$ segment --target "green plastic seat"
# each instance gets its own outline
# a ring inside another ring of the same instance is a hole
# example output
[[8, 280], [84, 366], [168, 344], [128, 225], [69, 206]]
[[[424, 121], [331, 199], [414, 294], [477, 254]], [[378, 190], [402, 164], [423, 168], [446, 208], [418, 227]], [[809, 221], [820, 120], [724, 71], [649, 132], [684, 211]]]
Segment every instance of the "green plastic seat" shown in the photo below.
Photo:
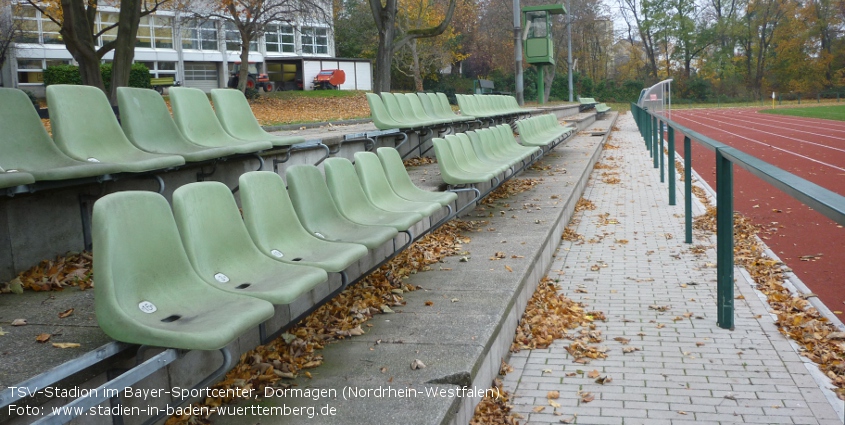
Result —
[[414, 115], [409, 102], [404, 95], [384, 92], [381, 95], [384, 102], [391, 115], [397, 120], [415, 128], [428, 127], [438, 125], [439, 122], [431, 120], [422, 119]]
[[443, 207], [439, 203], [411, 201], [401, 197], [394, 192], [389, 183], [377, 155], [372, 152], [357, 152], [354, 156], [357, 174], [365, 193], [369, 200], [379, 208], [389, 211], [408, 213], [417, 213], [424, 217], [429, 217]]
[[427, 93], [417, 93], [416, 95], [419, 101], [422, 106], [424, 111], [428, 116], [439, 119], [445, 119], [451, 122], [458, 122], [459, 120], [454, 119], [451, 117], [443, 115], [439, 107], [435, 108], [434, 104], [432, 102]]
[[438, 138], [433, 138], [432, 140], [439, 169], [444, 182], [453, 186], [482, 183], [490, 181], [494, 179], [494, 175], [490, 173], [483, 174], [467, 172], [458, 167], [457, 162], [454, 157], [448, 142], [444, 139]]
[[381, 97], [372, 93], [366, 93], [366, 97], [371, 111], [371, 118], [374, 124], [377, 128], [382, 130], [398, 128], [401, 129], [409, 129], [414, 127], [398, 120], [395, 120], [389, 112]]
[[604, 103], [600, 103], [595, 106], [595, 108], [597, 113], [601, 114], [607, 112], [611, 110], [611, 108]]
[[172, 118], [162, 97], [159, 93], [151, 89], [120, 87], [117, 89], [118, 103], [121, 114], [121, 126], [128, 139], [141, 150], [154, 153], [180, 155], [188, 162], [199, 162], [234, 155], [239, 153], [237, 149], [230, 147], [205, 147], [191, 143], [181, 134]]
[[495, 175], [497, 175], [503, 172], [499, 167], [489, 167], [471, 160], [467, 153], [466, 153], [460, 140], [456, 135], [446, 135], [445, 139], [449, 145], [450, 149], [458, 167], [463, 170], [472, 173], [482, 174], [489, 173]]
[[81, 161], [119, 164], [127, 172], [143, 172], [173, 168], [185, 164], [184, 158], [176, 155], [166, 155], [144, 152], [133, 145], [125, 136], [106, 96], [100, 89], [91, 86], [71, 85], [49, 85], [46, 90], [55, 144], [71, 157]]
[[398, 231], [392, 227], [363, 225], [350, 221], [341, 214], [335, 205], [325, 181], [318, 168], [311, 165], [299, 164], [291, 166], [286, 169], [286, 179], [289, 186], [289, 195], [298, 217], [304, 228], [314, 235], [327, 241], [357, 243], [365, 246], [370, 249], [377, 249], [397, 235]]
[[273, 316], [274, 308], [270, 303], [251, 297], [222, 291], [210, 285], [195, 272], [184, 249], [173, 215], [165, 198], [155, 192], [123, 191], [104, 196], [95, 203], [93, 211], [93, 244], [95, 252], [94, 272], [97, 277], [95, 292], [96, 318], [103, 331], [113, 339], [129, 343], [192, 350], [214, 350], [224, 347], [238, 337]]
[[254, 243], [264, 254], [288, 263], [318, 267], [328, 272], [341, 272], [368, 254], [368, 248], [360, 244], [340, 242], [330, 242], [317, 238], [303, 227], [295, 212], [283, 180], [278, 174], [268, 171], [256, 171], [242, 174], [239, 180], [240, 193], [244, 222]]
[[428, 93], [422, 94], [421, 92], [420, 97], [424, 95], [429, 98], [430, 101], [434, 110], [438, 112], [438, 116], [445, 118], [449, 118], [456, 122], [476, 121], [475, 117], [468, 115], [459, 115], [452, 111], [447, 98], [444, 93]]
[[[499, 126], [478, 131], [476, 135], [479, 139], [478, 143], [482, 143], [493, 151], [495, 156], [507, 158], [518, 158], [523, 161], [530, 159], [543, 152], [539, 147], [530, 147], [519, 145], [514, 138], [509, 125], [504, 124]], [[470, 134], [470, 140], [472, 141], [474, 136]]]
[[395, 193], [401, 197], [412, 201], [429, 202], [434, 202], [446, 206], [450, 205], [458, 199], [458, 195], [453, 192], [433, 192], [421, 189], [414, 184], [409, 176], [399, 153], [395, 148], [385, 147], [377, 148], [377, 154], [388, 181]]
[[305, 138], [297, 136], [286, 137], [274, 135], [267, 132], [261, 127], [253, 113], [242, 91], [230, 89], [212, 89], [211, 94], [216, 115], [220, 123], [227, 133], [235, 138], [250, 141], [268, 141], [275, 147], [285, 147], [305, 142]]
[[321, 283], [326, 282], [328, 278], [324, 269], [302, 265], [293, 265], [278, 261], [262, 253], [253, 242], [243, 221], [231, 192], [227, 186], [219, 182], [199, 182], [181, 186], [173, 194], [173, 211], [182, 240], [191, 263], [199, 275], [207, 282], [229, 292], [239, 293], [262, 299], [278, 305], [289, 304]]
[[348, 219], [359, 224], [372, 225], [382, 225], [396, 228], [399, 231], [406, 231], [417, 223], [423, 218], [421, 214], [415, 213], [403, 213], [384, 210], [371, 203], [362, 187], [354, 166], [347, 158], [329, 158], [324, 163], [325, 176], [327, 185], [337, 208]]
[[0, 167], [0, 188], [4, 189], [13, 187], [23, 185], [31, 184], [35, 182], [35, 178], [31, 174], [23, 172], [7, 172]]
[[511, 155], [518, 155], [521, 153], [525, 153], [529, 152], [533, 154], [542, 151], [541, 147], [529, 146], [525, 146], [518, 143], [510, 126], [505, 124], [503, 124], [493, 128], [491, 134], [493, 140], [497, 140], [503, 151], [511, 152]]
[[9, 88], [0, 88], [0, 153], [0, 165], [9, 174], [28, 173], [37, 181], [55, 181], [102, 176], [129, 170], [117, 164], [93, 163], [76, 160], [68, 156], [56, 146], [44, 127], [32, 103], [23, 91]]
[[521, 160], [518, 158], [513, 158], [505, 160], [495, 160], [479, 155], [476, 151], [467, 134], [463, 133], [456, 134], [459, 146], [463, 151], [468, 160], [473, 164], [484, 169], [491, 170], [497, 170], [498, 173], [503, 173], [509, 170], [513, 172], [513, 167]]
[[198, 89], [181, 87], [171, 87], [169, 91], [174, 120], [182, 135], [191, 142], [200, 146], [217, 147], [229, 147], [236, 148], [239, 153], [251, 153], [270, 149], [274, 146], [269, 141], [247, 141], [238, 139], [231, 136], [224, 130], [213, 110], [205, 93]]
[[[411, 114], [419, 120], [433, 122], [437, 124], [451, 124], [453, 120], [446, 118], [441, 118], [427, 114], [418, 96], [413, 93], [407, 93], [403, 94], [397, 94], [397, 96], [403, 96], [409, 105]], [[404, 103], [400, 101], [400, 105]]]

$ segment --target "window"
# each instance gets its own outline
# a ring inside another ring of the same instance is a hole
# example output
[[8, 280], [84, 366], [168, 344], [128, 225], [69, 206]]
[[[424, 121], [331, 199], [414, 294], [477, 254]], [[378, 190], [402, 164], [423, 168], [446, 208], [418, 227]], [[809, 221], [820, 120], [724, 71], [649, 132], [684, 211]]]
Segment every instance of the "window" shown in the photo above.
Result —
[[327, 28], [302, 27], [301, 41], [303, 54], [328, 54], [328, 32]]
[[218, 50], [217, 39], [217, 34], [216, 23], [213, 21], [207, 21], [202, 23], [192, 20], [185, 22], [182, 28], [182, 40], [183, 48], [187, 49], [204, 50]]
[[164, 61], [157, 61], [159, 62], [152, 61], [150, 62], [144, 61], [142, 62], [137, 62], [145, 65], [149, 69], [151, 78], [171, 77], [176, 78], [176, 62]]
[[59, 32], [60, 27], [36, 9], [31, 7], [17, 6], [15, 13], [15, 19], [21, 22], [22, 26], [22, 34], [16, 41], [20, 43], [47, 44], [63, 44], [61, 36]]
[[31, 7], [26, 7], [18, 5], [15, 11], [15, 20], [20, 21], [21, 23], [22, 34], [15, 40], [20, 43], [31, 43], [36, 44], [40, 43], [39, 30], [39, 20], [38, 16], [39, 12], [35, 9]]
[[144, 47], [149, 48], [153, 47], [152, 38], [152, 33], [151, 22], [152, 20], [149, 15], [140, 18], [139, 26], [137, 33], [135, 47]]
[[18, 71], [18, 82], [23, 85], [32, 84], [43, 84], [43, 71], [47, 66], [65, 65], [70, 64], [71, 60], [54, 60], [32, 59], [17, 59]]
[[294, 31], [293, 26], [273, 24], [269, 24], [266, 28], [265, 36], [266, 46], [266, 52], [295, 53], [295, 46]]
[[213, 63], [199, 62], [187, 62], [185, 65], [185, 81], [198, 81], [202, 80], [204, 81], [211, 80], [216, 81], [218, 78], [218, 73], [217, 64]]
[[156, 48], [174, 48], [173, 39], [172, 18], [167, 16], [159, 16], [157, 15], [153, 17], [153, 25], [154, 35], [153, 35]]
[[[118, 13], [108, 12], [101, 12], [99, 22], [98, 31], [102, 31], [112, 25], [116, 25], [118, 21]], [[103, 45], [116, 39], [117, 33], [117, 27], [115, 26], [100, 36], [100, 45]]]
[[[241, 51], [241, 37], [240, 33], [234, 23], [226, 21], [224, 25], [226, 40], [226, 51]], [[252, 51], [258, 51], [258, 44], [257, 40], [250, 41], [249, 50]]]

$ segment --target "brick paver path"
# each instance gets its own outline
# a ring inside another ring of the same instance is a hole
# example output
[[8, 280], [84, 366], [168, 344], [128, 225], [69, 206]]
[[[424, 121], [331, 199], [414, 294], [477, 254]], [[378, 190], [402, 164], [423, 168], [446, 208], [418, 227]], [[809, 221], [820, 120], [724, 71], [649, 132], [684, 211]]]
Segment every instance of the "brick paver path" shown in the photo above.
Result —
[[[737, 423], [780, 424], [839, 424], [843, 423], [789, 342], [777, 330], [764, 304], [737, 270], [737, 292], [746, 298], [736, 300], [735, 331], [722, 330], [716, 326], [715, 238], [697, 234], [693, 245], [709, 246], [704, 255], [695, 255], [683, 241], [683, 196], [679, 193], [677, 206], [668, 206], [666, 184], [662, 184], [630, 115], [621, 115], [610, 142], [620, 148], [604, 151], [600, 163], [618, 165], [618, 169], [595, 170], [583, 196], [597, 205], [595, 210], [577, 213], [572, 228], [586, 238], [581, 244], [563, 241], [548, 276], [558, 277], [567, 296], [607, 315], [607, 322], [596, 322], [605, 340], [600, 344], [609, 348], [608, 358], [578, 365], [564, 349], [571, 341], [556, 341], [551, 348], [514, 353], [509, 361], [516, 370], [505, 377], [505, 389], [512, 393], [514, 408], [523, 418], [520, 423], [543, 423], [614, 424], [733, 424]], [[613, 380], [603, 386], [587, 376], [593, 369]], [[602, 172], [616, 172], [621, 183], [609, 184], [602, 181]], [[551, 406], [546, 396], [550, 390], [560, 391], [559, 408]], [[578, 391], [593, 393], [595, 399], [588, 403], [582, 402]], [[641, 350], [625, 354], [622, 347], [635, 347]], [[622, 337], [631, 340], [626, 346], [613, 338]], [[650, 307], [666, 307], [664, 312]]]

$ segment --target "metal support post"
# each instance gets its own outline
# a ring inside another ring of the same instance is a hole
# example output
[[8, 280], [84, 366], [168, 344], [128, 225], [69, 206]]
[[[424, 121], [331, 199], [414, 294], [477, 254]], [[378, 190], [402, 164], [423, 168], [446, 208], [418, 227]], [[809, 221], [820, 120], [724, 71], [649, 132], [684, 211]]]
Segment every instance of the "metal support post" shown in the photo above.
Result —
[[656, 117], [652, 117], [652, 126], [651, 131], [653, 167], [656, 169], [659, 168], [659, 157], [661, 154], [658, 150], [658, 126]]
[[721, 154], [721, 150], [717, 148], [716, 153], [717, 219], [717, 324], [720, 328], [733, 330], [734, 326], [734, 279], [733, 236], [733, 170], [731, 162]]
[[658, 129], [659, 147], [659, 164], [660, 182], [663, 183], [665, 182], [664, 171], [665, 166], [664, 149], [664, 122], [660, 121]]
[[684, 182], [685, 204], [685, 243], [692, 244], [692, 191], [691, 158], [691, 140], [688, 136], [684, 136]]
[[676, 205], [676, 182], [675, 159], [675, 131], [673, 127], [668, 127], [668, 160], [669, 164], [667, 170], [669, 181], [669, 205], [673, 206]]

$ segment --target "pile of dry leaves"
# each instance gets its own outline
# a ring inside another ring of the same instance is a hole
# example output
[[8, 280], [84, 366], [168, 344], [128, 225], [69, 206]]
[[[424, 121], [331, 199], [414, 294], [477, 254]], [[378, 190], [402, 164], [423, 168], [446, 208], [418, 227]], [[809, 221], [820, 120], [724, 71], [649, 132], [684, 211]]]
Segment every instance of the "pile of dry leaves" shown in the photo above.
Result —
[[90, 251], [80, 253], [69, 253], [64, 256], [59, 256], [54, 260], [44, 260], [37, 265], [19, 274], [15, 279], [0, 285], [0, 293], [21, 293], [26, 289], [37, 291], [60, 291], [66, 287], [73, 286], [78, 287], [81, 291], [94, 286], [92, 264], [92, 257]]
[[[469, 425], [489, 425], [493, 424], [512, 425], [518, 425], [519, 423], [511, 412], [512, 406], [508, 403], [510, 396], [502, 387], [502, 383], [500, 379], [495, 379], [492, 387], [495, 398], [488, 394], [479, 402], [475, 409], [473, 418], [470, 420]], [[508, 368], [512, 370], [508, 365], [504, 364], [503, 369]], [[501, 375], [507, 373], [499, 371]]]
[[404, 160], [403, 163], [406, 167], [411, 167], [437, 163], [436, 158], [432, 157], [417, 157]]
[[[214, 388], [227, 389], [256, 389], [261, 393], [266, 386], [285, 387], [284, 380], [295, 378], [300, 375], [310, 378], [309, 370], [322, 364], [323, 358], [319, 351], [329, 342], [363, 334], [363, 325], [376, 314], [391, 311], [391, 307], [404, 305], [402, 293], [418, 289], [402, 281], [405, 277], [428, 268], [445, 257], [463, 252], [462, 244], [469, 242], [469, 238], [461, 235], [462, 231], [471, 231], [475, 223], [452, 220], [409, 247], [388, 263], [362, 281], [346, 290], [321, 307], [279, 338], [265, 345], [259, 346], [241, 356], [240, 361]], [[171, 417], [166, 424], [207, 423], [207, 418], [184, 415]], [[233, 400], [220, 398], [208, 398], [194, 406], [216, 407]]]
[[531, 189], [542, 181], [542, 179], [521, 178], [517, 179], [512, 179], [507, 181], [489, 194], [485, 199], [481, 201], [482, 204], [487, 205], [491, 204], [498, 200], [508, 198], [513, 195], [521, 193]]
[[[586, 312], [580, 303], [574, 302], [562, 294], [557, 293], [562, 289], [551, 278], [543, 277], [528, 304], [521, 320], [517, 328], [515, 337], [511, 347], [511, 352], [517, 352], [524, 349], [547, 348], [555, 339], [572, 338], [576, 340], [576, 336], [567, 334], [567, 330], [574, 329], [579, 327], [592, 328], [596, 327], [591, 323], [595, 320], [604, 320], [604, 315], [599, 312]], [[596, 341], [588, 335], [585, 339], [577, 338], [576, 342], [587, 344], [601, 341]]]

